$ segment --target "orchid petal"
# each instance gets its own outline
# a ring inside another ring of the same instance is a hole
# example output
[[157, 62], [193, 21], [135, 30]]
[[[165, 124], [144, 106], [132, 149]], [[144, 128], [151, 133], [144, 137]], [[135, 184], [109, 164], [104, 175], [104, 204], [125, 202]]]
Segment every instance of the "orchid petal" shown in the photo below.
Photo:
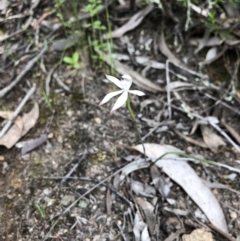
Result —
[[123, 104], [124, 106], [124, 104], [127, 100], [128, 96], [128, 92], [126, 91], [124, 91], [119, 98], [118, 98], [111, 111], [112, 112], [117, 109], [121, 107]]
[[134, 94], [139, 96], [143, 96], [146, 94], [144, 92], [137, 90], [129, 90], [128, 92], [132, 94]]
[[123, 86], [121, 81], [115, 77], [110, 75], [105, 75], [107, 79], [111, 81], [112, 82], [121, 89], [122, 89]]
[[99, 105], [105, 104], [107, 102], [112, 98], [117, 95], [121, 94], [123, 91], [124, 90], [122, 90], [118, 91], [112, 92], [106, 95], [103, 99]]
[[132, 78], [128, 75], [123, 75], [122, 78], [122, 82], [121, 80], [122, 85], [122, 89], [126, 90], [127, 92], [129, 90], [132, 84]]

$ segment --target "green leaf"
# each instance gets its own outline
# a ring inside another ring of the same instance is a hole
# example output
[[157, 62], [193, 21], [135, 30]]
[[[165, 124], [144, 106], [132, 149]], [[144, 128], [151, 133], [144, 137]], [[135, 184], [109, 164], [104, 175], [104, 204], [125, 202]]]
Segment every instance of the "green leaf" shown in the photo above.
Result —
[[77, 62], [76, 64], [75, 62], [73, 66], [75, 69], [79, 69], [80, 68], [80, 64]]
[[88, 24], [84, 24], [84, 28], [88, 28], [92, 26], [92, 24], [90, 23], [86, 23]]
[[103, 25], [99, 27], [101, 28], [99, 29], [103, 30], [106, 30], [107, 28]]
[[74, 63], [72, 58], [65, 56], [63, 59], [64, 62], [72, 65]]
[[72, 59], [74, 64], [77, 63], [78, 63], [79, 59], [79, 54], [80, 53], [77, 52], [73, 53], [73, 55]]

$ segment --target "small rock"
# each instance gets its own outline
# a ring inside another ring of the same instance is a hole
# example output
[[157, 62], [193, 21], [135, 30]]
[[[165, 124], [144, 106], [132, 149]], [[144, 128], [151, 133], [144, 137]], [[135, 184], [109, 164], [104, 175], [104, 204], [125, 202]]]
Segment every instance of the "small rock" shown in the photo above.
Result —
[[182, 240], [185, 241], [213, 241], [213, 239], [212, 234], [208, 232], [203, 229], [198, 229], [194, 230], [191, 234], [187, 235], [183, 235]]
[[68, 79], [64, 82], [69, 85], [72, 84], [72, 80], [70, 79]]
[[188, 146], [186, 150], [187, 153], [192, 153], [193, 149], [191, 146]]
[[74, 110], [69, 110], [66, 112], [69, 117], [72, 117], [74, 112], [72, 111]]
[[56, 201], [56, 199], [48, 198], [50, 197], [45, 197], [44, 200], [46, 203], [47, 207], [52, 206]]
[[54, 134], [52, 132], [48, 134], [48, 138], [50, 139], [53, 138]]
[[58, 143], [62, 144], [63, 143], [63, 139], [61, 135], [59, 135], [57, 139]]
[[67, 206], [71, 203], [75, 201], [75, 197], [72, 195], [66, 195], [62, 197], [61, 204], [65, 206]]
[[122, 221], [120, 220], [118, 220], [117, 223], [120, 227], [122, 225]]
[[12, 178], [11, 185], [14, 189], [18, 189], [22, 187], [22, 180], [19, 178], [14, 178], [13, 180]]
[[230, 211], [230, 217], [235, 220], [236, 218], [237, 220], [237, 213], [233, 211]]
[[42, 193], [42, 195], [46, 196], [50, 196], [52, 193], [51, 189], [47, 188], [45, 188]]
[[101, 119], [97, 117], [93, 120], [95, 120], [95, 123], [100, 125], [101, 123]]
[[101, 192], [105, 192], [106, 191], [106, 187], [104, 186], [103, 185], [100, 189]]

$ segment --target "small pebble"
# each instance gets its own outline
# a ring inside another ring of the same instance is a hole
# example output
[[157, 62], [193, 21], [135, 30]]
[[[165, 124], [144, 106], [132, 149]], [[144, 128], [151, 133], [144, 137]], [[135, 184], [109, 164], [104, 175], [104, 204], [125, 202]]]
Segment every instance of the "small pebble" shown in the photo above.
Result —
[[117, 223], [120, 227], [122, 225], [122, 221], [120, 220], [118, 220]]
[[230, 211], [230, 217], [235, 220], [236, 218], [237, 220], [237, 213], [233, 211]]
[[191, 146], [188, 146], [186, 150], [187, 153], [192, 153], [193, 149]]
[[66, 195], [62, 197], [61, 202], [62, 205], [66, 206], [75, 201], [75, 197], [72, 195]]
[[104, 186], [100, 188], [101, 193], [102, 192], [105, 192], [106, 191], [106, 187]]
[[62, 136], [59, 135], [57, 139], [58, 142], [62, 144], [63, 143], [63, 139]]
[[69, 117], [72, 117], [74, 112], [72, 111], [74, 110], [69, 110], [66, 112]]
[[101, 123], [101, 119], [97, 117], [93, 120], [95, 120], [95, 123], [100, 125]]

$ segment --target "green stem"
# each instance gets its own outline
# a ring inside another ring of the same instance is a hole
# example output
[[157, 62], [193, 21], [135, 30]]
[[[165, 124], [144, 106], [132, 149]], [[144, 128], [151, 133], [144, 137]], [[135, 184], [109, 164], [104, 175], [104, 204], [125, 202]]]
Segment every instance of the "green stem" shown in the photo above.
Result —
[[154, 164], [158, 161], [162, 159], [165, 156], [171, 154], [173, 154], [189, 158], [195, 159], [197, 161], [207, 164], [215, 166], [219, 166], [218, 165], [216, 162], [200, 158], [190, 155], [184, 152], [173, 151], [171, 152], [167, 152], [162, 155], [156, 159], [153, 163]]
[[146, 156], [145, 153], [145, 147], [142, 141], [140, 133], [137, 126], [136, 119], [131, 107], [130, 102], [130, 97], [128, 93], [127, 103], [126, 101], [127, 105], [127, 108], [131, 117], [132, 121], [133, 121], [134, 125], [138, 138], [140, 141], [143, 147], [144, 157]]

